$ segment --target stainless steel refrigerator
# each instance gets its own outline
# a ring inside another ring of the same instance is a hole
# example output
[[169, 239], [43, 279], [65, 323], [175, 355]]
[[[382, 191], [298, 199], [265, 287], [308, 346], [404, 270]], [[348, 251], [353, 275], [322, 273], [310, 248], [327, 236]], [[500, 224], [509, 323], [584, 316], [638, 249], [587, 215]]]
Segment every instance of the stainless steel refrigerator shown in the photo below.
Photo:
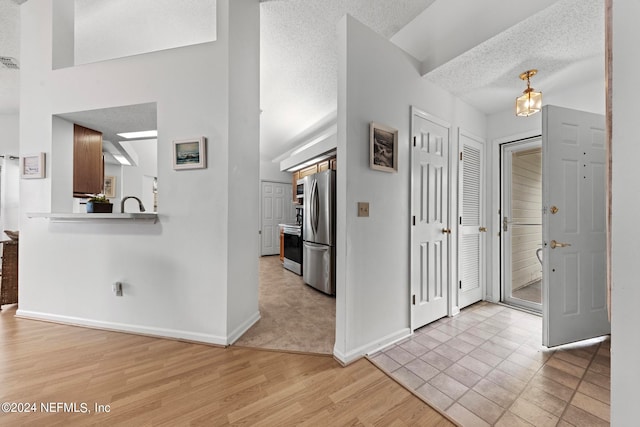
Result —
[[335, 190], [336, 186], [335, 171], [327, 170], [303, 178], [304, 184], [303, 257], [303, 279], [305, 283], [329, 295], [335, 295], [335, 221], [336, 213]]

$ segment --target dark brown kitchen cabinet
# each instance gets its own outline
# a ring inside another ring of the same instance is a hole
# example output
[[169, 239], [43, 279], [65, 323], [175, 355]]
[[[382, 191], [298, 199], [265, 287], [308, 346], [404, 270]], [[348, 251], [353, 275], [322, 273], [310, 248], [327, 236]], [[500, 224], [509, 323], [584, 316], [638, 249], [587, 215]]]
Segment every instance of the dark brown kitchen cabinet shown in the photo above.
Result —
[[97, 194], [103, 192], [104, 180], [104, 161], [102, 151], [102, 133], [76, 124], [74, 124], [73, 175], [73, 192], [75, 197], [86, 197], [86, 194]]

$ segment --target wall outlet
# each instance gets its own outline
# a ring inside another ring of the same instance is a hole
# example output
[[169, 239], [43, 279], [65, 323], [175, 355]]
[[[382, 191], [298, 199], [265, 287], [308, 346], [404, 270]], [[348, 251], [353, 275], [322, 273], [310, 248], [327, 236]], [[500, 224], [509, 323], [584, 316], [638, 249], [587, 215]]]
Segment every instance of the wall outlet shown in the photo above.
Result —
[[118, 296], [123, 296], [122, 285], [122, 283], [120, 282], [115, 282], [112, 286], [112, 290], [115, 295]]
[[367, 202], [358, 202], [358, 217], [369, 217], [369, 203]]

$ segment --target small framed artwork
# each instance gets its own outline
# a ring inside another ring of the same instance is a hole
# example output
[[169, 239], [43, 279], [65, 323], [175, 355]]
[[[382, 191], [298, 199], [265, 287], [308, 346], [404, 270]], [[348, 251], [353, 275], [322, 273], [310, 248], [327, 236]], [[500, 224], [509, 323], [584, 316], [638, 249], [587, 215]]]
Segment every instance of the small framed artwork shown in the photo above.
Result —
[[204, 137], [190, 139], [178, 140], [173, 140], [173, 167], [175, 170], [190, 169], [199, 169], [206, 168], [206, 138]]
[[115, 198], [116, 196], [116, 177], [114, 176], [105, 176], [104, 179], [104, 185], [103, 192], [106, 198]]
[[41, 178], [45, 178], [45, 152], [35, 154], [25, 155], [21, 157], [20, 162], [21, 177], [26, 179]]
[[397, 172], [398, 150], [398, 130], [372, 122], [370, 123], [370, 168], [376, 170], [388, 172]]

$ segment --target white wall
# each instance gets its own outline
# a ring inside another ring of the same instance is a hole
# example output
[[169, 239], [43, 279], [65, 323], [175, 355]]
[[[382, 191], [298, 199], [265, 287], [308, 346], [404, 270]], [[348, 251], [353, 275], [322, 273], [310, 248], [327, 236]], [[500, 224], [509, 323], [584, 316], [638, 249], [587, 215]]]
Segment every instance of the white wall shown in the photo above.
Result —
[[[260, 153], [259, 119], [260, 67], [260, 10], [258, 0], [228, 0], [232, 18], [227, 29], [229, 33], [228, 112], [229, 110], [228, 161], [227, 175], [229, 184], [227, 228], [228, 242], [227, 257], [228, 265], [227, 330], [230, 343], [234, 341], [259, 318], [258, 307], [258, 255], [260, 247], [259, 231], [260, 227], [260, 193], [259, 189]], [[210, 150], [216, 151], [216, 140], [210, 140]]]
[[265, 181], [288, 183], [292, 183], [292, 173], [284, 171], [280, 171], [280, 166], [279, 162], [275, 163], [271, 161], [261, 160], [260, 163], [260, 180]]
[[[337, 264], [336, 341], [334, 353], [341, 361], [348, 362], [410, 333], [409, 227], [410, 221], [410, 109], [412, 105], [451, 123], [451, 156], [456, 157], [458, 126], [475, 135], [486, 135], [486, 117], [421, 77], [417, 64], [398, 48], [348, 15], [339, 23], [338, 126], [337, 221]], [[399, 130], [398, 173], [384, 173], [369, 169], [369, 124], [372, 120]], [[370, 216], [365, 218], [356, 217], [358, 201], [370, 202]], [[450, 162], [450, 188], [456, 189], [456, 162]], [[451, 199], [451, 208], [455, 209], [455, 199]], [[451, 265], [457, 265], [454, 256]], [[455, 245], [450, 252], [455, 254]]]
[[127, 0], [75, 0], [75, 47], [75, 65], [82, 64], [207, 42], [216, 41], [216, 2], [210, 0]]
[[638, 260], [640, 256], [640, 232], [637, 226], [640, 203], [640, 170], [637, 165], [640, 153], [638, 133], [637, 82], [637, 70], [640, 65], [640, 58], [637, 54], [637, 42], [640, 38], [640, 28], [637, 24], [637, 18], [640, 14], [640, 2], [625, 2], [613, 1], [613, 10], [613, 188], [612, 255], [613, 267], [611, 368], [611, 426], [625, 426], [637, 423], [638, 399], [638, 385], [640, 381], [640, 369], [637, 362], [640, 351], [640, 336], [637, 329], [640, 324], [640, 311], [637, 306], [640, 299], [640, 287], [638, 283]]
[[[21, 181], [20, 305], [18, 315], [223, 344], [257, 318], [257, 233], [237, 231], [241, 221], [248, 230], [257, 231], [258, 134], [258, 0], [218, 0], [218, 40], [214, 42], [52, 71], [52, 18], [55, 1], [44, 0], [21, 5], [21, 79], [20, 152], [46, 152], [48, 173], [45, 179]], [[71, 143], [52, 140], [52, 128], [61, 124], [51, 118], [55, 114], [144, 103], [158, 102], [158, 174], [162, 211], [156, 224], [121, 222], [56, 223], [27, 217], [27, 212], [71, 211], [72, 207], [56, 202], [72, 192]], [[171, 140], [195, 136], [208, 137], [208, 169], [173, 171]], [[124, 297], [115, 297], [110, 289], [114, 281], [124, 282]], [[236, 194], [242, 194], [242, 213], [239, 208]], [[237, 249], [241, 246], [250, 248], [245, 253]]]
[[0, 159], [0, 163], [2, 168], [0, 195], [0, 235], [4, 236], [2, 231], [6, 229], [11, 230], [18, 230], [19, 226], [19, 160], [15, 159], [11, 161], [10, 156], [19, 156], [19, 115], [0, 114], [0, 155], [4, 155], [4, 159]]

